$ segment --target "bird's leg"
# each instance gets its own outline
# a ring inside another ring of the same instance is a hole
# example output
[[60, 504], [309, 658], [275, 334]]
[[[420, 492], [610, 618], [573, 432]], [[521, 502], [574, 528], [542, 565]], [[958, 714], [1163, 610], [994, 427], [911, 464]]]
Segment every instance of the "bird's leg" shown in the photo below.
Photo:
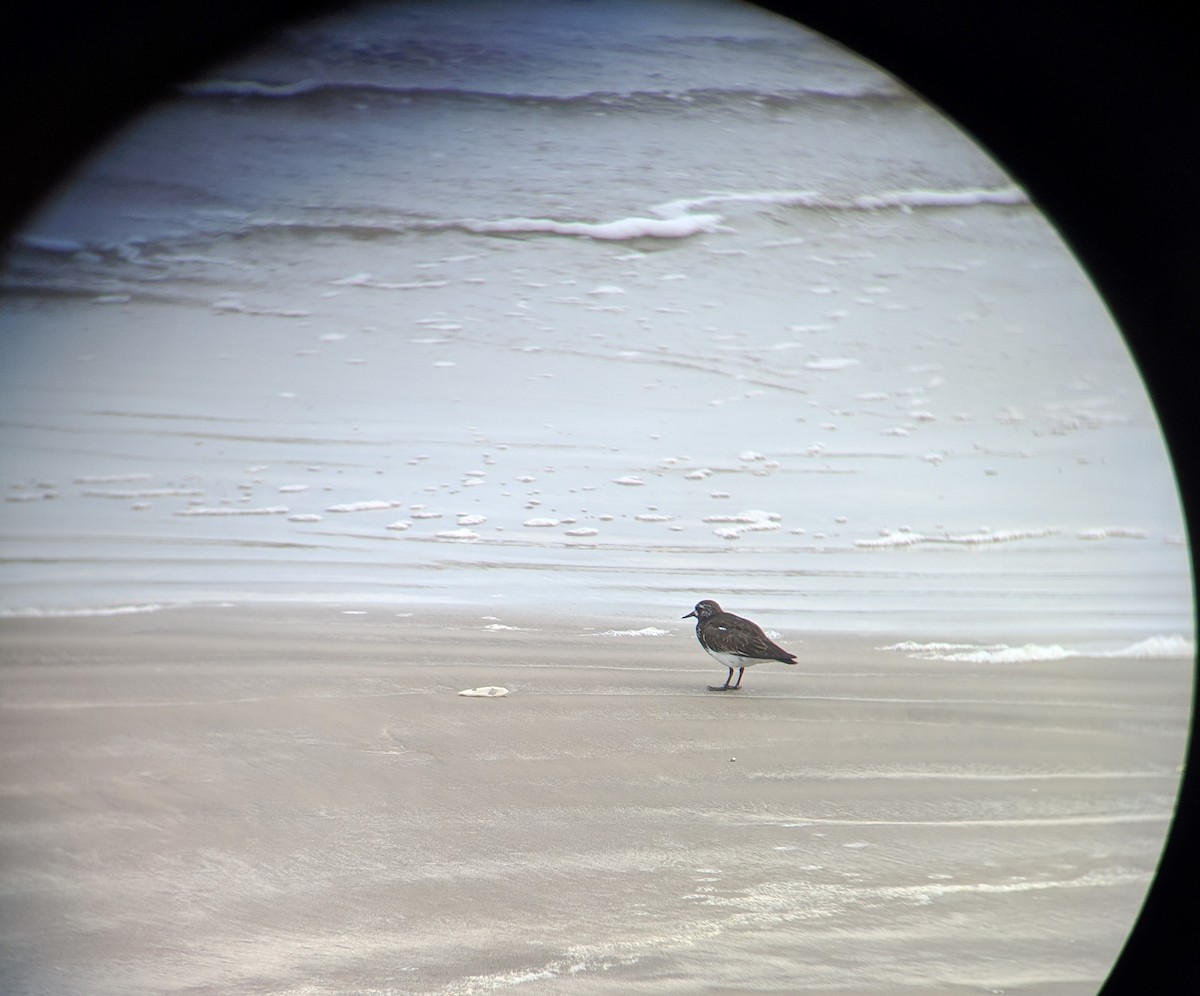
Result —
[[[719, 686], [711, 685], [707, 686], [709, 691], [721, 691], [730, 690], [730, 683], [733, 677], [733, 668], [730, 666], [726, 682], [723, 686]], [[739, 676], [739, 684], [740, 682], [740, 674]]]
[[[740, 688], [740, 685], [745, 668], [741, 667], [738, 671], [738, 675], [737, 682], [733, 685], [732, 690], [736, 690]], [[730, 669], [730, 676], [732, 679], [732, 669]]]

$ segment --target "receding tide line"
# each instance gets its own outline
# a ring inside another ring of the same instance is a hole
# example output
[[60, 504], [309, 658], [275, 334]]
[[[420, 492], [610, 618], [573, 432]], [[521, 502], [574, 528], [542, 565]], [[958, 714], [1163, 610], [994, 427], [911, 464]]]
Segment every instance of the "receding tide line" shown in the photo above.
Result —
[[841, 771], [752, 772], [747, 776], [752, 779], [781, 781], [816, 780], [834, 781], [849, 780], [905, 780], [1009, 781], [1052, 780], [1089, 780], [1179, 778], [1181, 772], [1168, 770], [1126, 771], [1060, 771], [1052, 772], [936, 771], [907, 770], [903, 771], [869, 770]]
[[1056, 817], [1037, 817], [1006, 819], [920, 820], [863, 820], [811, 818], [785, 822], [771, 821], [749, 821], [742, 825], [759, 825], [763, 823], [784, 828], [802, 828], [810, 826], [851, 826], [855, 827], [874, 826], [941, 827], [1023, 827], [1046, 826], [1099, 825], [1160, 822], [1171, 821], [1172, 813], [1160, 813], [1091, 815]]
[[922, 884], [886, 887], [872, 890], [878, 894], [894, 896], [923, 895], [943, 895], [963, 893], [1009, 893], [1070, 888], [1102, 888], [1130, 884], [1143, 883], [1150, 877], [1149, 873], [1130, 871], [1119, 871], [1107, 873], [1088, 873], [1075, 879], [1019, 881], [996, 883], [940, 883], [932, 885]]

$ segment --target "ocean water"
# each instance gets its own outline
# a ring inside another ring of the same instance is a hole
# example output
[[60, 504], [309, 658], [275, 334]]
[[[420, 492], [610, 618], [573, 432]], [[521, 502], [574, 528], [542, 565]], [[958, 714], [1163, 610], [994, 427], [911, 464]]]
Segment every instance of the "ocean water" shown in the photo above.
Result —
[[727, 2], [381, 4], [291, 28], [265, 47], [193, 80], [102, 147], [22, 232], [0, 275], [1, 610], [8, 615], [142, 610], [193, 602], [291, 601], [528, 609], [612, 617], [617, 630], [677, 618], [704, 596], [786, 632], [855, 631], [906, 641], [966, 640], [973, 648], [1058, 646], [1065, 653], [1155, 647], [1186, 657], [1194, 643], [1188, 545], [1167, 451], [1137, 370], [1101, 299], [1037, 206], [977, 145], [897, 81], [814, 33], [755, 8]]

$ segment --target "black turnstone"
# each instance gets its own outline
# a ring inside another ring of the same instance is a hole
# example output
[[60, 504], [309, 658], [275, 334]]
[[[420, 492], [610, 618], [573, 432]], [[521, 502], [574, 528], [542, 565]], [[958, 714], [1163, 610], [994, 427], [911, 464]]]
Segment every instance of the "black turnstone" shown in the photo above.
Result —
[[[717, 602], [707, 599], [698, 602], [693, 610], [681, 618], [697, 618], [696, 636], [703, 649], [713, 658], [730, 670], [727, 679], [723, 686], [709, 685], [708, 691], [738, 690], [745, 668], [763, 661], [774, 660], [789, 664], [796, 664], [796, 656], [775, 644], [757, 624], [731, 613], [723, 611]], [[737, 683], [731, 685], [735, 667], [738, 671]]]

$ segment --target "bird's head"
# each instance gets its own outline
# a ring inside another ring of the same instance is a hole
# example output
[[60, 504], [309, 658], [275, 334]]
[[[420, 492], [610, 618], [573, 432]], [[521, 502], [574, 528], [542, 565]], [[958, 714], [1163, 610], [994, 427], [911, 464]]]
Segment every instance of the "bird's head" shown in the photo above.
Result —
[[714, 616], [722, 611], [718, 603], [710, 599], [706, 599], [697, 603], [692, 611], [681, 618], [686, 618], [695, 617], [700, 623]]

